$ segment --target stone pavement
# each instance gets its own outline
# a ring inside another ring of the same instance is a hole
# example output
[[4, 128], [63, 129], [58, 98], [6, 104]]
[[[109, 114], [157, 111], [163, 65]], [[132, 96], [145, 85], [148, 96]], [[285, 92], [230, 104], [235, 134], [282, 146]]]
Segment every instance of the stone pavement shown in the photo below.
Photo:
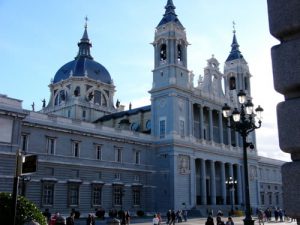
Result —
[[[207, 218], [189, 218], [187, 222], [177, 223], [175, 224], [178, 225], [205, 225], [206, 219]], [[150, 218], [133, 218], [131, 222], [131, 224], [138, 225], [152, 225], [152, 218], [148, 217]], [[274, 221], [266, 222], [265, 221], [264, 225], [297, 225], [297, 223], [295, 222], [286, 222], [288, 221], [282, 222], [276, 222], [273, 220]], [[235, 225], [241, 225], [245, 224], [243, 222], [244, 217], [233, 217], [233, 222], [234, 220]], [[75, 221], [75, 225], [86, 225], [86, 220], [84, 219], [80, 219]], [[96, 220], [96, 225], [106, 225], [106, 221], [104, 220]], [[255, 225], [259, 225], [257, 218], [258, 217], [253, 217], [253, 218], [255, 221]], [[226, 222], [227, 218], [228, 217], [222, 217], [222, 221]], [[162, 224], [162, 225], [166, 225], [164, 221]], [[214, 222], [216, 220], [214, 216]]]

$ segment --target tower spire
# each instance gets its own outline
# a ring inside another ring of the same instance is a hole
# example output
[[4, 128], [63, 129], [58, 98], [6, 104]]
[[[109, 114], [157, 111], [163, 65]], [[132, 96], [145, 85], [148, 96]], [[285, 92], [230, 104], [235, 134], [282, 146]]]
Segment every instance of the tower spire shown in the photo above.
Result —
[[82, 37], [79, 43], [78, 44], [79, 50], [77, 56], [74, 58], [77, 59], [80, 57], [84, 57], [88, 58], [93, 59], [93, 58], [90, 53], [90, 49], [92, 46], [92, 45], [89, 39], [87, 29], [87, 24], [88, 18], [86, 15], [85, 19], [84, 32]]
[[177, 17], [177, 13], [176, 15], [175, 10], [176, 9], [175, 5], [174, 5], [172, 0], [168, 0], [166, 5], [165, 8], [165, 14], [164, 14], [162, 19], [158, 25], [159, 26], [161, 26], [162, 25], [170, 22], [174, 22], [182, 27], [183, 27], [181, 23]]
[[231, 51], [226, 61], [226, 62], [229, 61], [237, 59], [242, 59], [243, 57], [243, 56], [240, 51], [239, 49], [239, 45], [237, 41], [236, 34], [235, 23], [233, 20], [233, 38], [231, 46]]

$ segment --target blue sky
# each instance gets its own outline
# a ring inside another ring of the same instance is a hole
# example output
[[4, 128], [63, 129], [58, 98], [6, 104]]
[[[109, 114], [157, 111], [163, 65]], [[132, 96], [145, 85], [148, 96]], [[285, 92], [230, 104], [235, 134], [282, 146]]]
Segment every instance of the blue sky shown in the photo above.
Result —
[[[1, 26], [0, 39], [0, 60], [1, 72], [0, 93], [10, 97], [23, 100], [23, 108], [31, 109], [30, 105], [34, 102], [37, 110], [41, 108], [43, 97], [48, 101], [50, 94], [48, 86], [58, 69], [66, 63], [74, 59], [78, 49], [77, 44], [83, 34], [84, 24], [84, 17], [88, 15], [88, 33], [93, 45], [91, 52], [94, 59], [106, 67], [113, 79], [116, 86], [115, 100], [120, 99], [121, 103], [127, 106], [131, 101], [134, 107], [149, 104], [150, 97], [148, 93], [152, 86], [153, 48], [151, 44], [154, 37], [154, 30], [162, 17], [167, 0], [89, 0], [85, 1], [73, 0], [51, 0], [46, 1], [34, 0], [21, 1], [13, 0], [6, 1], [0, 0], [0, 21]], [[191, 44], [188, 49], [188, 68], [194, 72], [196, 84], [199, 74], [203, 75], [203, 69], [206, 65], [206, 61], [213, 53], [220, 63], [222, 72], [224, 63], [230, 51], [230, 45], [232, 41], [232, 20], [236, 22], [237, 38], [241, 51], [249, 65], [252, 76], [251, 80], [253, 102], [261, 105], [265, 109], [263, 127], [257, 131], [257, 141], [260, 155], [281, 159], [289, 160], [289, 155], [282, 153], [278, 146], [278, 138], [276, 120], [276, 104], [283, 100], [282, 96], [276, 93], [273, 88], [270, 48], [278, 42], [269, 33], [266, 1], [262, 0], [241, 1], [237, 0], [173, 0], [176, 7], [176, 12], [181, 22], [185, 26], [188, 40]]]

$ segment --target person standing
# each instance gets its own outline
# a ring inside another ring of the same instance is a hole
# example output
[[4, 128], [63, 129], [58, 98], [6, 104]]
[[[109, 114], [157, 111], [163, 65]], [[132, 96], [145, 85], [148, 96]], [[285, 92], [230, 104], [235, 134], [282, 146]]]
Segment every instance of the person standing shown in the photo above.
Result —
[[154, 214], [152, 222], [152, 225], [159, 225], [159, 217], [158, 219], [157, 214]]
[[216, 219], [216, 225], [224, 225], [226, 224], [222, 221], [220, 216], [217, 216]]
[[185, 223], [187, 220], [187, 213], [188, 213], [186, 209], [184, 210], [183, 211], [183, 216]]
[[214, 225], [214, 222], [212, 216], [209, 215], [207, 218], [207, 222], [206, 220], [205, 225]]
[[88, 219], [87, 217], [86, 225], [95, 225], [95, 220], [93, 215], [92, 214], [88, 214]]
[[176, 217], [175, 211], [173, 209], [171, 212], [171, 216], [170, 219], [171, 217], [169, 224], [169, 225], [173, 225], [171, 224], [175, 225]]
[[44, 212], [43, 211], [43, 215], [46, 217], [47, 221], [47, 224], [49, 224], [51, 218], [51, 214], [48, 208], [46, 208]]
[[66, 221], [66, 225], [73, 225], [76, 223], [74, 221], [75, 215], [74, 211], [73, 213], [72, 211], [69, 217], [67, 217]]
[[129, 225], [130, 223], [130, 215], [129, 211], [126, 211], [125, 214], [125, 219], [126, 225]]
[[171, 219], [171, 210], [168, 210], [167, 215], [167, 219], [166, 224], [169, 224]]
[[232, 219], [232, 217], [228, 217], [228, 220], [226, 221], [226, 225], [234, 225], [234, 223]]

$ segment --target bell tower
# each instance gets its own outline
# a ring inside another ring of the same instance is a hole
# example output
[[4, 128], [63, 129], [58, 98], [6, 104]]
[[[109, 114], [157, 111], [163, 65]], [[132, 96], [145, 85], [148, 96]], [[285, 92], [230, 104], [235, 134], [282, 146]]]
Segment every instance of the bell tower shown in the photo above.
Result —
[[251, 97], [250, 79], [251, 75], [249, 71], [249, 68], [247, 63], [240, 51], [239, 49], [239, 45], [237, 41], [235, 28], [234, 27], [233, 34], [233, 40], [231, 46], [231, 50], [229, 55], [225, 63], [224, 70], [225, 85], [227, 93], [229, 90], [229, 94], [235, 92], [234, 97], [240, 90], [244, 90], [248, 97]]
[[175, 12], [175, 7], [172, 0], [168, 0], [163, 17], [156, 28], [154, 42], [152, 43], [154, 47], [154, 55], [155, 61], [153, 73], [153, 89], [174, 85], [183, 88], [188, 88], [188, 76], [189, 72], [187, 69], [187, 50], [188, 42], [187, 42], [185, 29], [179, 20]]
[[153, 44], [154, 48], [154, 58], [153, 81], [153, 85], [150, 91], [152, 104], [152, 134], [159, 139], [176, 137], [183, 138], [191, 133], [188, 123], [190, 114], [189, 97], [192, 85], [192, 77], [187, 67], [187, 48], [188, 44], [185, 29], [179, 20], [175, 12], [175, 7], [172, 0], [168, 0], [165, 8], [165, 12], [161, 20], [155, 30], [155, 35]]

